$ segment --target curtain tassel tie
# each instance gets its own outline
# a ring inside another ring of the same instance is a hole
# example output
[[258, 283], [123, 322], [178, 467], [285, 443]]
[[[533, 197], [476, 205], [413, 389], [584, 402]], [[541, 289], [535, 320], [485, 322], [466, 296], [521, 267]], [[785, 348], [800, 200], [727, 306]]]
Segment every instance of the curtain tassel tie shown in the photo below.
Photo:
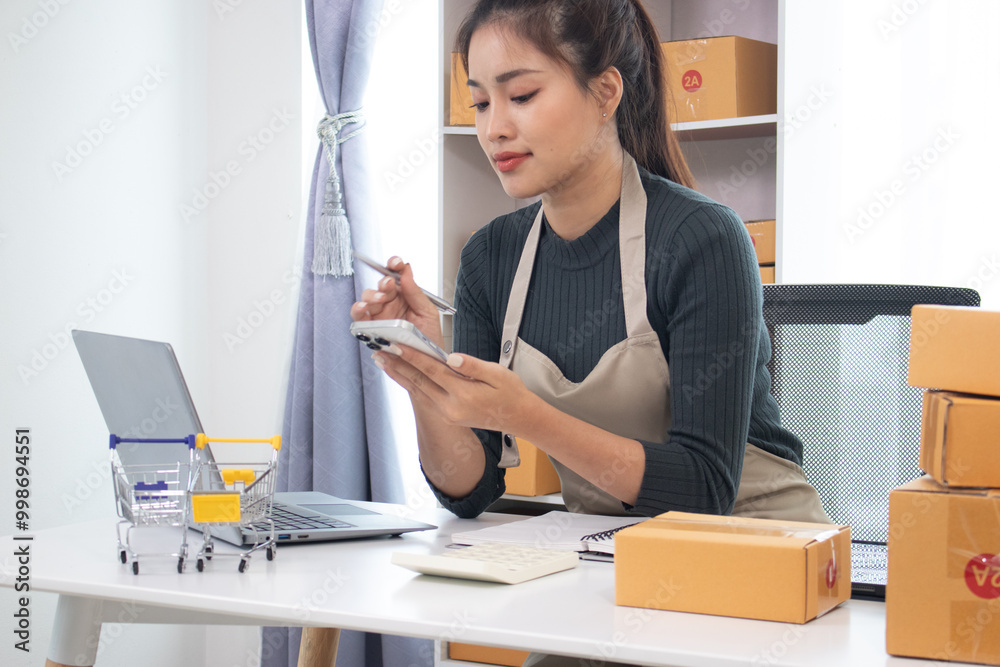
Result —
[[[353, 275], [353, 256], [350, 227], [345, 207], [341, 182], [336, 165], [336, 147], [362, 132], [365, 121], [362, 110], [334, 115], [326, 115], [318, 125], [317, 134], [322, 142], [329, 166], [329, 173], [325, 186], [324, 202], [321, 215], [315, 224], [315, 233], [312, 272], [316, 275], [344, 277]], [[350, 124], [361, 124], [358, 129], [344, 136], [339, 136], [342, 129]]]

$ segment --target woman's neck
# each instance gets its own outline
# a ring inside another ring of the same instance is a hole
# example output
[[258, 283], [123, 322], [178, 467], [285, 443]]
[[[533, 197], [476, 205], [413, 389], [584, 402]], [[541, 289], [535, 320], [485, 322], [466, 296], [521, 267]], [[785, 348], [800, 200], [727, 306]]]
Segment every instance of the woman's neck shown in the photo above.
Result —
[[609, 151], [595, 158], [591, 164], [577, 172], [577, 177], [571, 182], [559, 185], [542, 194], [542, 204], [548, 224], [559, 237], [565, 240], [573, 240], [587, 233], [608, 211], [620, 197], [623, 165], [622, 150]]

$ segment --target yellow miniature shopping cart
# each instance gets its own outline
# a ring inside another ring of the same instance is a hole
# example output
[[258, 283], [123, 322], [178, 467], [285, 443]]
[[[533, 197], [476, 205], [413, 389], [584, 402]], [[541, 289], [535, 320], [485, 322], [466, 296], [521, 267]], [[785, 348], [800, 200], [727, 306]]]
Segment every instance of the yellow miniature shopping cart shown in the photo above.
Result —
[[[193, 435], [178, 439], [124, 438], [110, 433], [111, 466], [117, 511], [120, 518], [117, 529], [119, 560], [124, 564], [130, 562], [133, 573], [138, 575], [140, 557], [159, 556], [177, 558], [177, 572], [182, 574], [188, 555], [187, 529], [186, 524], [191, 490], [197, 467], [195, 453], [196, 439]], [[155, 447], [170, 443], [187, 444], [189, 457], [186, 461], [131, 464], [123, 464], [118, 447], [124, 443], [133, 447]], [[133, 543], [134, 532], [138, 527], [177, 527], [180, 534], [180, 549], [175, 552], [163, 552], [137, 551]], [[126, 526], [124, 540], [121, 529]]]
[[[276, 553], [275, 527], [270, 515], [276, 483], [278, 453], [281, 447], [281, 435], [276, 435], [269, 439], [225, 439], [209, 438], [204, 433], [194, 436], [195, 447], [203, 451], [207, 443], [269, 443], [271, 447], [270, 461], [264, 462], [234, 462], [202, 461], [198, 464], [190, 498], [193, 524], [202, 528], [204, 539], [202, 548], [197, 555], [196, 568], [203, 572], [206, 561], [225, 556], [236, 556], [240, 558], [238, 572], [244, 572], [254, 551], [265, 550], [267, 559], [273, 560]], [[244, 534], [244, 541], [250, 546], [249, 550], [240, 553], [224, 554], [215, 551], [211, 529], [218, 526], [238, 526]]]

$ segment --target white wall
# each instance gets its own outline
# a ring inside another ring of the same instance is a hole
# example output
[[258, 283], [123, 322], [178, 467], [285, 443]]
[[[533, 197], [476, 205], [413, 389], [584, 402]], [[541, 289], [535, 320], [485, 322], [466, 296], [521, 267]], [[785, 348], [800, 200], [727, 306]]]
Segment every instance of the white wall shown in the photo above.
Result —
[[[14, 532], [13, 438], [16, 427], [32, 429], [30, 530], [113, 516], [113, 495], [108, 480], [105, 426], [66, 330], [76, 327], [170, 341], [175, 348], [206, 427], [214, 433], [249, 437], [279, 432], [296, 290], [294, 278], [302, 207], [300, 100], [301, 3], [256, 3], [161, 0], [139, 3], [111, 0], [71, 3], [66, 0], [6, 0], [0, 8], [0, 147], [0, 349], [4, 358], [0, 383], [0, 432], [8, 443], [0, 469], [0, 533]], [[172, 628], [106, 626], [100, 664], [125, 664], [140, 653], [147, 665], [215, 664], [220, 643], [236, 665], [255, 661], [256, 631], [241, 629], [215, 635]], [[31, 655], [14, 650], [10, 641], [0, 643], [0, 664], [40, 665], [48, 644], [55, 596], [32, 594]], [[13, 592], [0, 588], [0, 609], [13, 609]], [[114, 558], [113, 536], [108, 533], [109, 558]], [[220, 175], [231, 161], [232, 175]], [[209, 197], [196, 201], [195, 189]]]
[[[367, 118], [366, 139], [371, 154], [372, 196], [382, 235], [380, 260], [397, 254], [411, 264], [418, 284], [432, 291], [436, 290], [440, 280], [437, 226], [439, 215], [437, 168], [442, 139], [436, 101], [438, 78], [438, 8], [435, 0], [386, 0], [381, 17], [370, 79], [364, 104]], [[390, 382], [389, 391], [394, 429], [400, 453], [400, 468], [406, 491], [407, 505], [416, 508], [437, 504], [419, 468], [414, 420], [408, 396], [398, 385]], [[373, 287], [380, 276], [366, 269], [362, 277], [365, 285]]]
[[784, 175], [780, 206], [783, 212], [779, 265], [783, 282], [887, 282], [972, 287], [980, 292], [984, 307], [1000, 308], [1000, 233], [991, 197], [999, 177], [1000, 134], [994, 113], [1000, 103], [1000, 47], [994, 30], [1000, 19], [1000, 4], [987, 0], [854, 0], [818, 2], [786, 1], [784, 101]]

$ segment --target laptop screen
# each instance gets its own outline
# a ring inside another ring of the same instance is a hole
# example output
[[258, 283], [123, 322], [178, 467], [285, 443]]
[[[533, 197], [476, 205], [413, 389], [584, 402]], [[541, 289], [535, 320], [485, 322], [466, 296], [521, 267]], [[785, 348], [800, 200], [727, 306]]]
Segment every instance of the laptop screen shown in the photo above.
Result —
[[[202, 427], [172, 348], [166, 343], [78, 330], [73, 330], [73, 339], [110, 433], [126, 438], [183, 438], [203, 431]], [[184, 444], [141, 447], [125, 444], [120, 447], [119, 454], [125, 454], [130, 463], [158, 463], [166, 461], [187, 460], [189, 452]]]

